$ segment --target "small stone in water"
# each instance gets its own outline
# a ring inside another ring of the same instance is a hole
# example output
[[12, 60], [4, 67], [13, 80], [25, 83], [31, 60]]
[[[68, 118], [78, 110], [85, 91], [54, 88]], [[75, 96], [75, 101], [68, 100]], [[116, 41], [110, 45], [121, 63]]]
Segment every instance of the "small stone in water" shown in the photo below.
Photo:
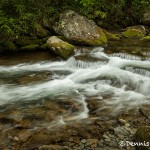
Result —
[[108, 136], [104, 134], [103, 137], [106, 139], [110, 139], [110, 137], [108, 137]]
[[19, 138], [15, 136], [14, 139], [15, 141], [19, 141]]
[[70, 138], [69, 141], [72, 142], [73, 142], [73, 138]]
[[86, 139], [83, 139], [82, 138], [81, 143], [85, 144], [86, 143]]
[[127, 123], [126, 120], [122, 119], [118, 119], [119, 122], [125, 125]]
[[128, 123], [125, 124], [126, 127], [130, 127], [130, 124]]

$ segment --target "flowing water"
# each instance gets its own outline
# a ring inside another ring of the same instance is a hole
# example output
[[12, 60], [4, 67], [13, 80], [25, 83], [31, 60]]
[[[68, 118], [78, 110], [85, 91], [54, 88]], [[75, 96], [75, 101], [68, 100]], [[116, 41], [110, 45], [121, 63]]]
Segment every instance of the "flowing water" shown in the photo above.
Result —
[[[95, 48], [81, 48], [77, 50], [75, 55], [65, 61], [61, 60], [57, 61], [42, 53], [36, 54], [30, 58], [30, 54], [21, 56], [13, 56], [1, 57], [0, 74], [0, 103], [1, 113], [7, 114], [7, 119], [15, 118], [18, 122], [24, 118], [30, 118], [34, 124], [34, 127], [38, 127], [45, 126], [50, 129], [57, 125], [64, 124], [81, 119], [90, 118], [107, 118], [119, 114], [120, 112], [127, 111], [131, 109], [137, 109], [141, 106], [146, 105], [150, 105], [150, 59], [146, 52], [145, 57], [119, 52], [109, 54], [101, 47], [97, 47]], [[95, 103], [94, 109], [92, 109], [91, 102]], [[10, 127], [7, 124], [7, 128], [12, 128], [12, 123]], [[0, 118], [3, 118], [1, 114]], [[6, 122], [7, 120], [2, 120]]]
[[[85, 121], [97, 119], [103, 120], [111, 118], [123, 112], [137, 111], [141, 107], [150, 107], [150, 57], [148, 49], [149, 45], [147, 47], [145, 52], [144, 50], [142, 54], [136, 56], [134, 52], [130, 54], [123, 50], [121, 50], [117, 43], [115, 47], [111, 44], [106, 49], [99, 47], [92, 48], [86, 47], [78, 48], [76, 51], [74, 56], [65, 61], [53, 56], [46, 52], [39, 52], [28, 54], [24, 54], [0, 56], [0, 131], [3, 131], [0, 137], [0, 149], [9, 146], [9, 134], [14, 134], [14, 136], [22, 131], [16, 129], [30, 129], [27, 131], [34, 131], [37, 129], [46, 128], [47, 130], [51, 130], [57, 127], [70, 124], [80, 120], [86, 122]], [[142, 49], [146, 45], [136, 45]], [[4, 131], [9, 131], [6, 136]]]

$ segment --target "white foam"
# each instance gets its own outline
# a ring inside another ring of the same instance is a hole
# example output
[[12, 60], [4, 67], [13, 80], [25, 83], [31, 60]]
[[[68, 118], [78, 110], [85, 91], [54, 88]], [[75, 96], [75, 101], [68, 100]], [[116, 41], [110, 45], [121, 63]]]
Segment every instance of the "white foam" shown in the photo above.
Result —
[[[60, 123], [65, 124], [65, 122], [70, 120], [87, 118], [89, 114], [89, 108], [88, 110], [86, 99], [93, 96], [98, 98], [104, 103], [103, 107], [99, 108], [99, 112], [100, 111], [106, 108], [111, 108], [115, 114], [122, 109], [127, 108], [127, 109], [137, 107], [143, 104], [150, 104], [150, 80], [149, 76], [150, 66], [150, 61], [141, 61], [136, 57], [129, 57], [125, 56], [122, 60], [123, 55], [121, 54], [108, 56], [103, 52], [103, 49], [99, 48], [87, 53], [92, 57], [103, 59], [108, 59], [104, 62], [102, 61], [88, 62], [80, 60], [76, 60], [73, 56], [68, 61], [58, 62], [40, 62], [33, 64], [22, 64], [11, 66], [0, 66], [0, 71], [1, 77], [9, 74], [10, 78], [19, 73], [23, 73], [33, 71], [50, 71], [54, 73], [56, 78], [51, 81], [41, 83], [31, 84], [27, 86], [4, 84], [0, 84], [0, 106], [9, 103], [15, 103], [15, 101], [27, 101], [38, 100], [42, 99], [46, 97], [52, 98], [67, 97], [73, 97], [75, 101], [81, 103], [83, 109], [74, 116], [68, 117], [66, 118], [63, 116], [56, 121]], [[63, 74], [63, 78], [59, 75], [61, 71], [69, 73]], [[109, 100], [105, 100], [104, 96], [110, 96]]]

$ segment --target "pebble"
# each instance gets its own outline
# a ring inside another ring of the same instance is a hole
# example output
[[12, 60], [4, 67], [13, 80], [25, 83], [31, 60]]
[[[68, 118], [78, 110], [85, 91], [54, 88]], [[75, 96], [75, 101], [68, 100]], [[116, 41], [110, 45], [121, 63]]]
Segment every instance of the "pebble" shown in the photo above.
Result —
[[81, 150], [84, 149], [84, 144], [80, 144], [80, 148]]
[[15, 136], [14, 139], [15, 141], [19, 141], [19, 138]]
[[109, 137], [105, 134], [102, 136], [106, 139], [110, 139], [110, 137]]
[[110, 139], [105, 139], [106, 142], [110, 142], [112, 140]]
[[82, 139], [81, 142], [81, 143], [85, 144], [87, 142], [86, 139]]
[[124, 135], [120, 134], [116, 135], [121, 139], [123, 140], [124, 139]]
[[73, 138], [71, 138], [70, 137], [69, 142], [73, 142]]
[[118, 121], [124, 125], [127, 123], [126, 120], [122, 119], [118, 119]]
[[127, 123], [126, 122], [125, 127], [130, 127], [130, 125], [131, 124]]

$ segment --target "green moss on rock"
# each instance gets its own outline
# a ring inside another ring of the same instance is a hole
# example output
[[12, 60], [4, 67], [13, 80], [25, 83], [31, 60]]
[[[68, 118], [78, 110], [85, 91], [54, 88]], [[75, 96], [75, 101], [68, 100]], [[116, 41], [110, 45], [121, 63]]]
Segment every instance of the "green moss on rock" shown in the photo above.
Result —
[[25, 37], [21, 37], [23, 38], [20, 38], [15, 41], [16, 45], [19, 45], [17, 46], [22, 47], [30, 45], [39, 44], [39, 45], [43, 44], [43, 43], [42, 39], [36, 39]]
[[36, 24], [36, 30], [35, 28], [36, 32], [35, 30], [37, 36], [40, 38], [44, 38], [45, 37], [50, 36], [50, 32], [42, 27], [42, 26], [38, 24], [37, 26]]
[[63, 41], [57, 37], [55, 36], [50, 37], [47, 41], [47, 47], [55, 53], [61, 56], [66, 59], [71, 56], [74, 52], [75, 46], [72, 45], [64, 41]]
[[105, 34], [108, 40], [120, 40], [120, 35], [113, 34], [109, 32], [108, 31], [103, 29], [103, 31]]
[[36, 44], [32, 44], [32, 45], [25, 46], [20, 48], [21, 51], [34, 51], [38, 49], [39, 45]]
[[2, 45], [2, 46], [5, 52], [6, 51], [17, 51], [18, 50], [15, 44], [11, 41], [5, 41]]
[[140, 30], [134, 29], [129, 29], [124, 32], [122, 32], [122, 35], [125, 37], [136, 37], [141, 38], [139, 37], [144, 37], [144, 35]]
[[40, 49], [45, 50], [47, 50], [48, 46], [47, 48], [47, 44], [44, 44], [40, 46]]
[[150, 41], [150, 35], [148, 36], [144, 36], [146, 37], [141, 38], [141, 40], [146, 41]]

